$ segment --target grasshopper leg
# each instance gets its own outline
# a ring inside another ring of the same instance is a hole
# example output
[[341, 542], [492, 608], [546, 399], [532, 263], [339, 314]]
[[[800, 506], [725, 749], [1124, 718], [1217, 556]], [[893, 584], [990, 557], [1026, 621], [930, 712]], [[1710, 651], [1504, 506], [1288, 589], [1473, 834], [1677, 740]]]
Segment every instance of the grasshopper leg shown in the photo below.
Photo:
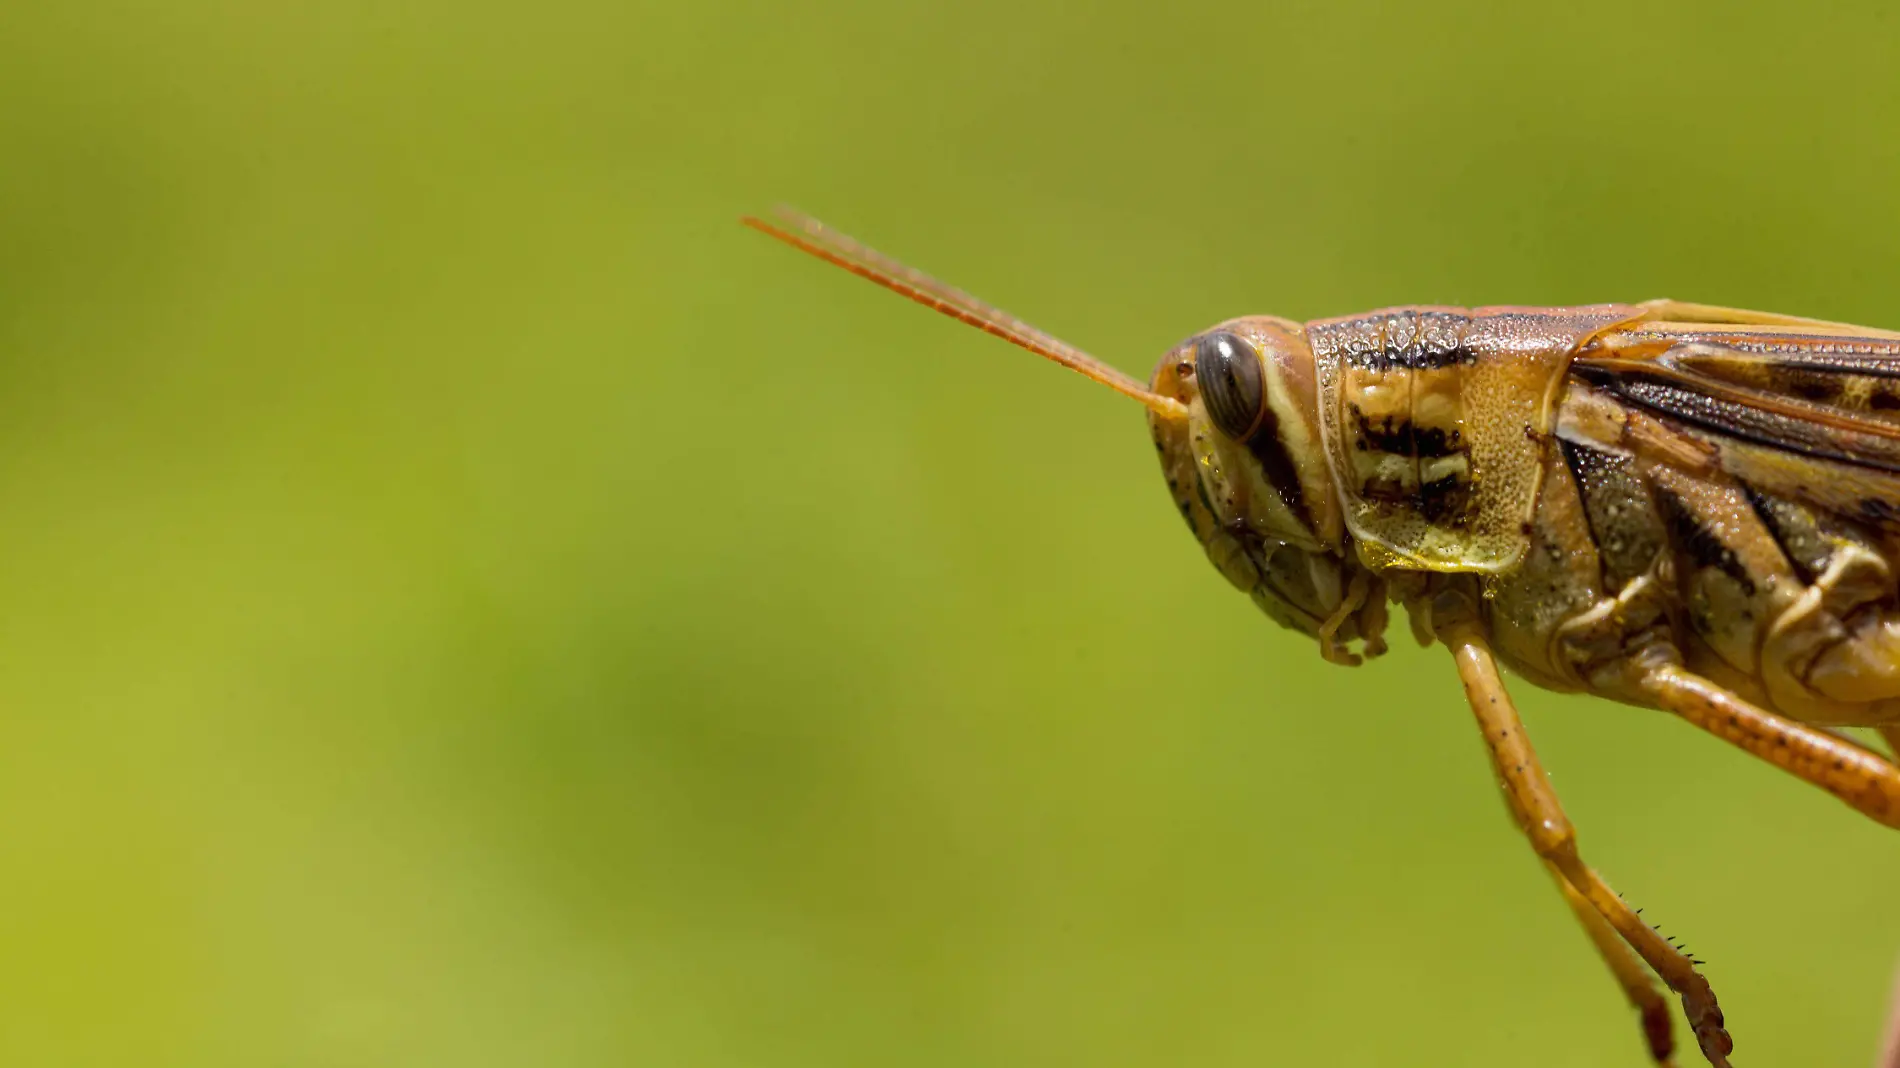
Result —
[[[1688, 957], [1643, 921], [1579, 856], [1574, 830], [1544, 772], [1504, 686], [1494, 656], [1474, 622], [1451, 620], [1435, 629], [1452, 652], [1472, 711], [1482, 732], [1506, 801], [1539, 856], [1556, 872], [1581, 904], [1641, 958], [1680, 998], [1704, 1056], [1714, 1068], [1726, 1068], [1732, 1044], [1713, 990]], [[1657, 1042], [1659, 1028], [1644, 996], [1637, 992], [1634, 963], [1623, 952], [1609, 952], [1597, 924], [1584, 922], [1626, 992], [1643, 1012], [1643, 1026], [1652, 1054], [1663, 1063], [1669, 1050]]]
[[1674, 1046], [1672, 1023], [1667, 1001], [1657, 989], [1641, 961], [1585, 896], [1572, 886], [1555, 864], [1545, 861], [1546, 867], [1575, 916], [1636, 1011], [1653, 1061], [1664, 1068], [1673, 1064], [1671, 1057]]
[[1900, 1068], [1900, 975], [1896, 975], [1889, 1002], [1888, 1017], [1885, 1024], [1880, 1053], [1876, 1063], [1876, 1068]]
[[1652, 666], [1640, 676], [1638, 685], [1657, 705], [1741, 749], [1763, 759], [1823, 789], [1885, 826], [1900, 828], [1900, 768], [1878, 754], [1830, 732], [1763, 710], [1705, 679], [1669, 662]]

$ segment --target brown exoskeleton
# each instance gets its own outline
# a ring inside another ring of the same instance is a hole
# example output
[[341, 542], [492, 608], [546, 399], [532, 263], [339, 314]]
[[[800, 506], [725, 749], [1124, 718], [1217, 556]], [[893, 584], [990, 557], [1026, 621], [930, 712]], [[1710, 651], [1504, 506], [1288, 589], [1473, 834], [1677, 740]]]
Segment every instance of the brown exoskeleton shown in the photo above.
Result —
[[1387, 603], [1402, 604], [1419, 641], [1449, 647], [1511, 811], [1636, 1009], [1652, 1058], [1665, 1064], [1672, 1054], [1671, 1015], [1649, 972], [1678, 994], [1706, 1060], [1724, 1066], [1732, 1045], [1714, 995], [1692, 960], [1638, 917], [1588, 865], [1501, 681], [1500, 662], [1540, 686], [1665, 710], [1816, 785], [1881, 823], [1900, 828], [1900, 767], [1822, 727], [1873, 726], [1900, 749], [1900, 333], [1666, 300], [1560, 308], [1403, 307], [1303, 324], [1266, 316], [1236, 318], [1186, 340], [1162, 358], [1146, 386], [1012, 317], [792, 212], [778, 224], [747, 218], [748, 225], [970, 324], [1066, 365], [1143, 403], [1174, 501], [1217, 569], [1275, 620], [1316, 640], [1326, 659], [1347, 664], [1382, 652]]

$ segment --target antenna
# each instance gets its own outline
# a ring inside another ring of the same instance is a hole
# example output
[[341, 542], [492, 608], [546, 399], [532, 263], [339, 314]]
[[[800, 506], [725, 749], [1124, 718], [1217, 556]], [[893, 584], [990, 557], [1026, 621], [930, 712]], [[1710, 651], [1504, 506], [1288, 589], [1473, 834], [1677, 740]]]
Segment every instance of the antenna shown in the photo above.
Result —
[[1179, 420], [1187, 418], [1187, 407], [1177, 400], [1152, 392], [1140, 381], [1012, 315], [883, 254], [809, 216], [784, 207], [775, 209], [776, 223], [751, 216], [742, 217], [741, 223], [935, 310], [1044, 357], [1137, 400], [1164, 419]]

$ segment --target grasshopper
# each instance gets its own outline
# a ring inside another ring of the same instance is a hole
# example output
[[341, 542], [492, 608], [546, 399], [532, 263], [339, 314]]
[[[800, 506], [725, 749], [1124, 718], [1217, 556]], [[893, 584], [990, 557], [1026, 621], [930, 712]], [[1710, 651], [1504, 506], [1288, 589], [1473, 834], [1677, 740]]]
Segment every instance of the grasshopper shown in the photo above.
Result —
[[1651, 974], [1678, 996], [1704, 1059], [1723, 1068], [1733, 1045], [1714, 992], [1693, 959], [1637, 916], [1587, 862], [1502, 681], [1501, 665], [1536, 685], [1666, 711], [1825, 790], [1885, 826], [1900, 827], [1900, 767], [1826, 727], [1871, 726], [1900, 749], [1900, 332], [1669, 300], [1567, 307], [1400, 307], [1302, 323], [1266, 315], [1229, 319], [1174, 346], [1144, 384], [1030, 325], [793, 211], [773, 222], [747, 216], [746, 225], [1093, 379], [1142, 403], [1174, 504], [1216, 569], [1276, 622], [1315, 641], [1325, 660], [1350, 665], [1383, 653], [1389, 604], [1403, 606], [1416, 639], [1448, 648], [1510, 811], [1634, 1008], [1651, 1058], [1666, 1065], [1673, 1055], [1672, 1015]]

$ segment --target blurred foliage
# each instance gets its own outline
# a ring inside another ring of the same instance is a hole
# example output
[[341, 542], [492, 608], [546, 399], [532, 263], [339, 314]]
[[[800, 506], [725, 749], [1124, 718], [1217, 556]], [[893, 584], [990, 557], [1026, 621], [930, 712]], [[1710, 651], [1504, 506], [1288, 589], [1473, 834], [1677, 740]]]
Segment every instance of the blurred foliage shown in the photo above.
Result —
[[[1635, 1022], [1498, 804], [1443, 653], [1407, 649], [1356, 673], [1331, 668], [1223, 586], [1171, 512], [1134, 405], [740, 230], [737, 214], [789, 200], [1140, 373], [1174, 340], [1235, 313], [1327, 316], [1395, 302], [1583, 302], [1664, 295], [1900, 326], [1900, 32], [1887, 5], [1374, 3], [878, 5], [84, 2], [0, 10], [0, 710], [0, 1059], [10, 1064], [277, 1065], [1640, 1065]], [[1871, 1055], [1900, 938], [1896, 841], [1827, 797], [1660, 716], [1518, 689], [1593, 861], [1706, 958], [1746, 1063], [1859, 1064]]]

